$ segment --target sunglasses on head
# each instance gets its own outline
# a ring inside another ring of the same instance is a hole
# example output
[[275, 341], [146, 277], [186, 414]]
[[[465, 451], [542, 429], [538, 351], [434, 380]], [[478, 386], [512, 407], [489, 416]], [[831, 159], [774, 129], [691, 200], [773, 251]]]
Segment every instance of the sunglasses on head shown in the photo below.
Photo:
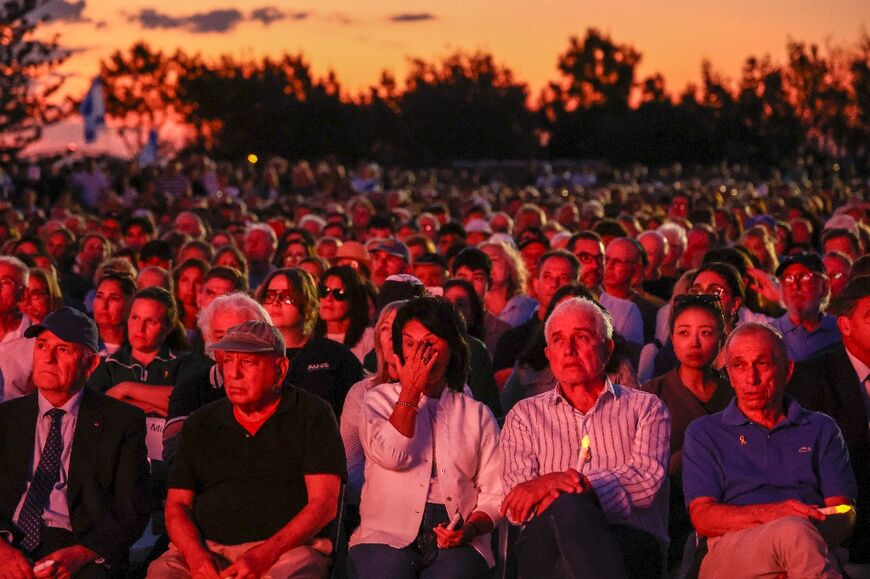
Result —
[[709, 304], [721, 309], [721, 303], [720, 296], [716, 294], [682, 294], [674, 297], [674, 305]]
[[340, 288], [330, 288], [322, 287], [319, 291], [320, 298], [326, 298], [331, 295], [337, 301], [344, 301], [348, 299], [347, 293], [344, 289]]

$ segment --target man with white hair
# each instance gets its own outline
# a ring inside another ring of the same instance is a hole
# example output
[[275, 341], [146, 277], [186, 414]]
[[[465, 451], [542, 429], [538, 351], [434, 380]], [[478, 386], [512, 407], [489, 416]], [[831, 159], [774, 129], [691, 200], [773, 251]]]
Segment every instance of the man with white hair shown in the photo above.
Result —
[[663, 547], [667, 542], [667, 494], [666, 481], [670, 419], [664, 403], [653, 395], [611, 383], [603, 369], [613, 349], [611, 317], [592, 301], [575, 297], [557, 306], [545, 325], [546, 353], [557, 385], [550, 391], [518, 402], [507, 416], [501, 438], [504, 484], [507, 495], [500, 510], [521, 527], [515, 549], [520, 576], [565, 577], [567, 569], [582, 570], [584, 577], [660, 577], [663, 570]]
[[686, 249], [688, 244], [687, 235], [685, 229], [680, 225], [676, 223], [665, 223], [656, 230], [664, 235], [668, 242], [669, 251], [661, 263], [661, 274], [663, 278], [670, 278], [676, 281], [682, 273], [679, 268], [679, 264]]
[[246, 229], [244, 239], [244, 253], [248, 261], [249, 277], [249, 286], [253, 292], [265, 278], [275, 269], [273, 261], [277, 248], [278, 242], [276, 233], [270, 226], [264, 223], [252, 223]]
[[9, 400], [29, 394], [32, 390], [29, 382], [32, 366], [33, 341], [25, 338], [24, 332], [32, 324], [19, 308], [19, 303], [24, 297], [29, 281], [29, 271], [26, 265], [16, 257], [8, 256], [0, 256], [0, 401]]
[[[223, 378], [216, 365], [214, 357], [198, 352], [192, 352], [178, 377], [170, 398], [166, 424], [163, 431], [164, 445], [164, 460], [171, 461], [177, 449], [177, 438], [188, 415], [205, 405], [225, 397]], [[251, 320], [257, 320], [271, 323], [271, 318], [262, 305], [242, 292], [226, 294], [216, 298], [200, 311], [197, 317], [197, 324], [202, 334], [205, 348], [219, 341], [229, 328]]]

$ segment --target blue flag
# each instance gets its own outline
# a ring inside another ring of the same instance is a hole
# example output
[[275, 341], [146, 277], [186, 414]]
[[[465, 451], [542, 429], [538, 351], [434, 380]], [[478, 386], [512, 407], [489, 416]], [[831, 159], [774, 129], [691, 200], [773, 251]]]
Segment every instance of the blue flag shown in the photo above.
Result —
[[99, 128], [105, 127], [105, 105], [102, 82], [99, 77], [96, 77], [80, 106], [80, 113], [82, 114], [84, 126], [84, 138], [86, 143], [91, 143], [95, 141]]
[[154, 164], [157, 160], [158, 148], [158, 135], [157, 131], [152, 129], [149, 133], [148, 141], [139, 156], [138, 161], [140, 166], [143, 167]]

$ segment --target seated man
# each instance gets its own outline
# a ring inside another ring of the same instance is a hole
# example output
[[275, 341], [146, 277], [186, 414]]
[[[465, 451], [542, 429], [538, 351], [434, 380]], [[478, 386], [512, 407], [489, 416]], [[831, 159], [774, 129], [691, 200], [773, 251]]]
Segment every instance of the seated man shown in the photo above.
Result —
[[783, 392], [794, 368], [781, 335], [770, 326], [748, 322], [734, 329], [725, 343], [726, 366], [736, 397], [724, 411], [696, 419], [687, 429], [683, 450], [683, 477], [685, 498], [693, 525], [700, 536], [707, 537], [708, 552], [701, 564], [700, 577], [757, 577], [784, 573], [791, 577], [841, 577], [829, 557], [828, 545], [813, 523], [827, 518], [818, 508], [853, 503], [857, 490], [842, 435], [831, 417], [806, 410]]
[[41, 324], [28, 327], [24, 336], [34, 339], [33, 380], [38, 392], [0, 405], [0, 577], [20, 579], [36, 577], [105, 577], [124, 574], [129, 550], [147, 524], [149, 506], [144, 414], [132, 406], [84, 389], [86, 380], [98, 364], [98, 331], [93, 321], [75, 309], [65, 307], [47, 315]]
[[508, 493], [500, 510], [515, 524], [522, 524], [515, 550], [521, 577], [569, 577], [574, 569], [587, 578], [662, 577], [664, 547], [667, 543], [667, 474], [670, 419], [664, 403], [654, 395], [610, 383], [604, 368], [613, 349], [611, 317], [589, 300], [575, 297], [557, 306], [545, 324], [546, 351], [557, 385], [551, 391], [519, 401], [508, 414], [501, 436], [504, 486]]
[[184, 424], [178, 454], [170, 470], [166, 508], [166, 522], [171, 542], [170, 549], [149, 567], [148, 577], [234, 576], [243, 577], [326, 577], [327, 557], [309, 544], [317, 533], [335, 517], [342, 478], [346, 477], [345, 457], [336, 421], [328, 403], [298, 388], [281, 386], [289, 366], [281, 333], [273, 326], [263, 321], [248, 321], [229, 329], [221, 340], [207, 347], [207, 352], [213, 352], [223, 376], [227, 398], [208, 405], [193, 413]]

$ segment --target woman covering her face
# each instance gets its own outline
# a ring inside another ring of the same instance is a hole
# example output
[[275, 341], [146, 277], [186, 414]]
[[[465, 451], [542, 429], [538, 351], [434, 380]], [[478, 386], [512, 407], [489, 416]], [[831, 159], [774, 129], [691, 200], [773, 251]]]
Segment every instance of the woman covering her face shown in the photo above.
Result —
[[450, 303], [442, 298], [424, 297], [409, 301], [398, 310], [391, 332], [398, 381], [381, 384], [367, 391], [360, 437], [365, 457], [365, 477], [360, 506], [361, 523], [350, 540], [349, 576], [353, 578], [417, 575], [444, 577], [483, 577], [494, 564], [489, 534], [500, 519], [499, 508], [502, 498], [497, 424], [491, 412], [481, 403], [462, 393], [470, 370], [465, 325]]

